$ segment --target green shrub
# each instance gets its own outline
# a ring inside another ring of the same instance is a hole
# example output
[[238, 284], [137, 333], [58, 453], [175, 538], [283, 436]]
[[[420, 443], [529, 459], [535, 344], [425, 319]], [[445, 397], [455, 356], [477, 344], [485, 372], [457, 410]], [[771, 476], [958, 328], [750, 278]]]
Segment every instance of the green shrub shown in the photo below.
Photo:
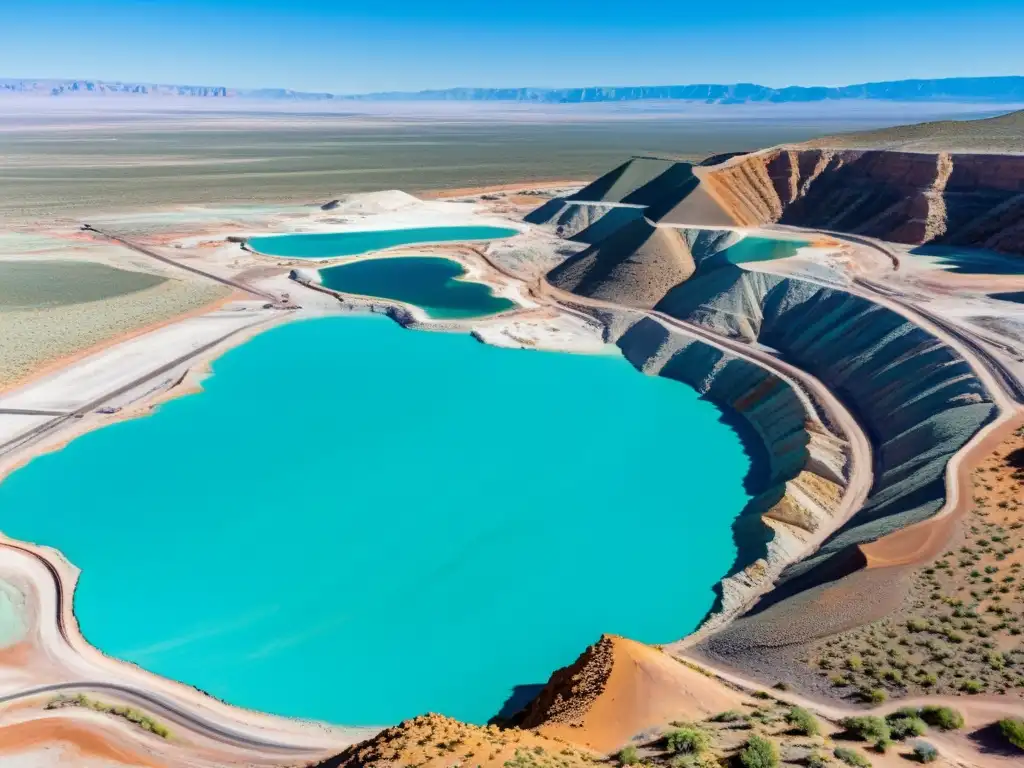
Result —
[[944, 731], [957, 730], [963, 727], [964, 723], [963, 715], [954, 709], [949, 707], [929, 705], [921, 709], [920, 716], [927, 724]]
[[1024, 721], [1015, 719], [1007, 718], [998, 722], [999, 729], [1004, 738], [1011, 744], [1019, 749], [1024, 750]]
[[739, 754], [739, 762], [745, 768], [776, 768], [779, 764], [779, 756], [778, 749], [772, 741], [756, 735], [751, 737]]
[[636, 746], [630, 745], [621, 749], [617, 755], [617, 759], [620, 765], [634, 765], [640, 762]]
[[865, 688], [860, 689], [858, 693], [862, 700], [868, 703], [877, 704], [884, 703], [888, 696], [885, 690], [880, 688]]
[[811, 712], [803, 708], [794, 706], [789, 711], [786, 716], [786, 721], [799, 733], [806, 736], [817, 736], [820, 732], [820, 727], [816, 719]]
[[864, 741], [876, 742], [883, 739], [891, 739], [891, 732], [889, 724], [880, 717], [872, 716], [857, 716], [844, 718], [841, 723], [848, 733], [857, 738]]
[[765, 700], [769, 700], [773, 698], [771, 694], [765, 691], [759, 691], [755, 691], [750, 695], [755, 698]]
[[927, 730], [927, 724], [920, 717], [914, 716], [910, 717], [906, 716], [894, 717], [887, 718], [890, 728], [892, 738], [896, 740], [903, 740], [909, 738], [922, 736]]
[[745, 719], [745, 716], [740, 712], [736, 710], [728, 710], [717, 714], [710, 718], [711, 722], [736, 722]]
[[938, 752], [936, 748], [927, 742], [918, 742], [913, 749], [913, 756], [918, 762], [925, 763], [930, 763], [935, 761], [938, 757]]
[[873, 748], [875, 751], [884, 755], [893, 744], [892, 738], [880, 738], [874, 743]]
[[825, 768], [830, 762], [827, 756], [820, 752], [814, 751], [807, 756], [805, 763], [808, 768]]
[[707, 734], [696, 728], [680, 728], [669, 732], [666, 736], [666, 748], [673, 753], [682, 753], [695, 754], [703, 752], [711, 745]]
[[871, 768], [871, 763], [864, 755], [853, 749], [841, 746], [835, 748], [834, 753], [835, 757], [847, 764], [856, 768]]

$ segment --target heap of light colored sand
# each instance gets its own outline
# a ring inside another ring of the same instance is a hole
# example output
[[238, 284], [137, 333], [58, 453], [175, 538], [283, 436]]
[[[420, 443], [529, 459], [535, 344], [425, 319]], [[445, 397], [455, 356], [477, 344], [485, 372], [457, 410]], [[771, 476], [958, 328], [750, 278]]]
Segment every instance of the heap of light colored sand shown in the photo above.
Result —
[[366, 215], [390, 213], [420, 206], [424, 203], [417, 198], [400, 190], [384, 190], [378, 192], [351, 194], [340, 197], [337, 205], [331, 209], [332, 213], [347, 215]]

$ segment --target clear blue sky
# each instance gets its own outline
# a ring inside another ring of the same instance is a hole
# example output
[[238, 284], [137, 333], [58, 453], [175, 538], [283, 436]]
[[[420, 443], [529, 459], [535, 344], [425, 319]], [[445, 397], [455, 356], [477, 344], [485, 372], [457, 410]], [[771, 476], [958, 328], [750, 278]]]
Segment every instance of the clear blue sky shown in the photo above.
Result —
[[0, 77], [67, 77], [330, 91], [339, 93], [472, 86], [555, 86], [754, 82], [770, 85], [831, 85], [900, 78], [1024, 74], [1024, 0], [661, 0], [357, 0], [2, 0], [0, 11]]

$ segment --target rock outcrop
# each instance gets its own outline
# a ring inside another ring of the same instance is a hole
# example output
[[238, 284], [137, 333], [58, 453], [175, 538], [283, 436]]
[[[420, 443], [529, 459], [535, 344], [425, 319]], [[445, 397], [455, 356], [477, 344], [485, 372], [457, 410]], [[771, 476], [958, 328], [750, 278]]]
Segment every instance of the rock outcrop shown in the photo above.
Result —
[[743, 699], [741, 695], [658, 649], [620, 637], [605, 635], [595, 644], [587, 648], [573, 664], [556, 672], [521, 717], [520, 727], [535, 729], [539, 734], [587, 746], [599, 752], [610, 752], [626, 744], [635, 734], [673, 719], [701, 720], [710, 715], [738, 706]]

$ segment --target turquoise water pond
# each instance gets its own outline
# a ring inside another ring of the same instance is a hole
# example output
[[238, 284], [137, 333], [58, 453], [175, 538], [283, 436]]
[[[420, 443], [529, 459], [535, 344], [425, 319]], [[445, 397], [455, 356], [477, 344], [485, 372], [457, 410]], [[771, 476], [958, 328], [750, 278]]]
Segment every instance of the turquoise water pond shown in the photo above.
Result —
[[422, 307], [432, 318], [449, 319], [482, 316], [509, 310], [516, 306], [513, 301], [492, 295], [490, 288], [482, 284], [457, 279], [465, 273], [457, 262], [448, 259], [429, 257], [396, 257], [363, 260], [319, 270], [324, 286], [342, 292], [393, 299]]
[[480, 241], [505, 238], [518, 234], [518, 230], [506, 227], [486, 226], [441, 226], [433, 227], [355, 232], [299, 234], [292, 234], [250, 238], [247, 243], [252, 250], [268, 255], [289, 258], [303, 258], [318, 259], [350, 256], [393, 247], [431, 243]]
[[465, 335], [408, 331], [379, 316], [296, 321], [269, 331], [217, 359], [201, 394], [169, 401], [152, 416], [90, 432], [56, 453], [41, 456], [0, 484], [3, 533], [58, 548], [82, 571], [74, 607], [85, 637], [104, 651], [243, 707], [342, 724], [386, 724], [434, 710], [479, 724], [487, 721], [520, 686], [539, 684], [606, 631], [652, 642], [668, 642], [691, 631], [713, 603], [712, 587], [734, 561], [731, 524], [748, 499], [742, 485], [750, 460], [718, 409], [678, 382], [640, 375], [622, 358], [488, 348]]
[[798, 249], [807, 245], [804, 241], [785, 240], [757, 237], [745, 237], [737, 243], [717, 253], [701, 262], [700, 269], [707, 270], [726, 264], [737, 264], [773, 260], [790, 257], [796, 254]]

